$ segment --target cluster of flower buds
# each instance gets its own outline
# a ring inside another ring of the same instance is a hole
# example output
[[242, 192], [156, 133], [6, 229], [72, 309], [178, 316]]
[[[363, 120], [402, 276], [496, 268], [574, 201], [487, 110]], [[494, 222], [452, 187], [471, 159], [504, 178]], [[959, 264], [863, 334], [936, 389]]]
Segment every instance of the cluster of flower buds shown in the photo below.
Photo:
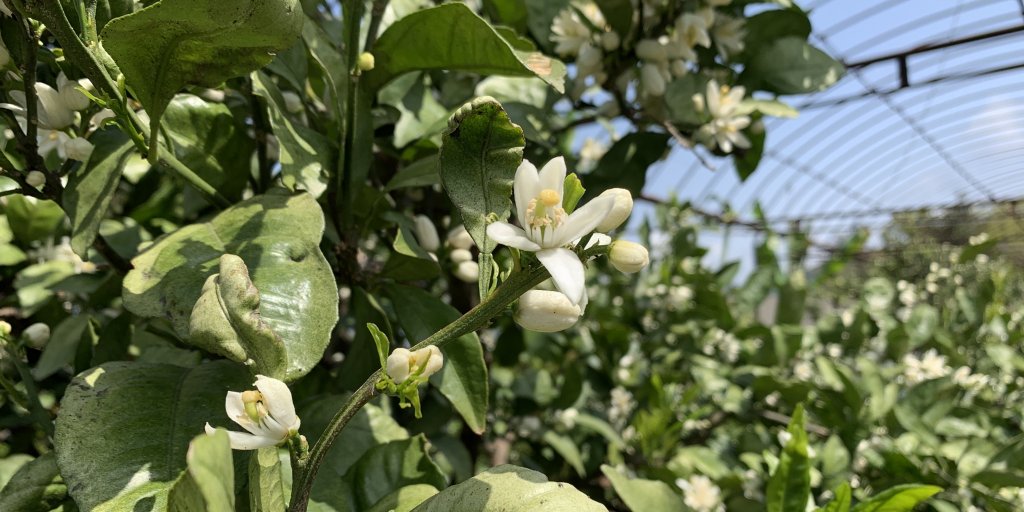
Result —
[[377, 385], [378, 389], [399, 397], [399, 404], [402, 408], [413, 406], [415, 417], [421, 417], [420, 403], [418, 390], [418, 386], [428, 381], [431, 376], [442, 369], [444, 361], [443, 355], [438, 347], [434, 345], [430, 345], [421, 349], [411, 350], [404, 348], [396, 348], [388, 355], [384, 364], [384, 372], [386, 377], [378, 381]]

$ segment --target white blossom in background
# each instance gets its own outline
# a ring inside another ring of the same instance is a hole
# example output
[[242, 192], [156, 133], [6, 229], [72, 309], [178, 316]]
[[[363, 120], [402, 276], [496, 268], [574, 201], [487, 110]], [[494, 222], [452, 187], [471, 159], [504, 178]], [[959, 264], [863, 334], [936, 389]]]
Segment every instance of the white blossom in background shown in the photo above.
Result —
[[712, 36], [722, 58], [727, 59], [730, 55], [734, 55], [743, 51], [744, 47], [744, 39], [746, 35], [745, 22], [744, 18], [734, 18], [724, 15], [719, 15], [716, 19], [712, 32]]
[[607, 146], [603, 143], [591, 137], [587, 137], [583, 142], [579, 152], [580, 160], [580, 168], [584, 170], [591, 170], [604, 155], [607, 151]]
[[441, 245], [439, 236], [436, 228], [430, 218], [421, 214], [414, 217], [415, 236], [420, 246], [427, 251], [433, 253], [437, 251]]
[[[46, 83], [36, 82], [35, 87], [37, 102], [37, 116], [39, 127], [51, 130], [62, 130], [67, 128], [75, 122], [75, 112], [67, 107], [58, 91]], [[0, 104], [0, 108], [4, 108], [13, 111], [18, 117], [18, 121], [24, 130], [27, 100], [24, 91], [15, 90], [8, 93], [14, 104], [6, 103]]]
[[808, 382], [812, 380], [814, 375], [814, 366], [808, 361], [801, 360], [794, 364], [793, 371], [794, 377], [802, 381]]
[[568, 409], [554, 411], [554, 420], [565, 428], [570, 430], [574, 428], [576, 424], [576, 420], [579, 416], [579, 411], [575, 408], [566, 408]]
[[[241, 450], [250, 450], [279, 445], [291, 437], [297, 435], [301, 422], [296, 414], [291, 393], [286, 384], [279, 380], [257, 374], [255, 383], [256, 391], [228, 392], [225, 401], [225, 409], [229, 418], [247, 431], [247, 433], [228, 431], [232, 449]], [[208, 423], [204, 426], [206, 433], [212, 435], [217, 430]]]
[[949, 374], [951, 370], [947, 365], [947, 360], [945, 356], [939, 355], [935, 349], [929, 349], [919, 358], [914, 353], [909, 353], [904, 356], [902, 361], [904, 366], [904, 370], [903, 374], [906, 380], [910, 384], [914, 384], [929, 380], [940, 378]]
[[29, 172], [26, 176], [25, 181], [29, 186], [39, 189], [45, 184], [46, 178], [45, 174], [40, 171], [34, 170]]
[[76, 138], [72, 138], [64, 142], [64, 153], [68, 159], [70, 159], [84, 162], [88, 160], [95, 146], [84, 138], [78, 137]]
[[750, 140], [740, 131], [750, 125], [750, 116], [739, 114], [737, 109], [745, 94], [745, 90], [742, 86], [732, 87], [725, 85], [719, 85], [717, 81], [711, 79], [707, 85], [704, 105], [712, 119], [698, 130], [697, 137], [702, 140], [717, 147], [727, 153], [732, 151], [734, 147], [743, 148], [750, 148]]
[[452, 248], [468, 250], [474, 246], [474, 242], [471, 236], [466, 229], [464, 225], [459, 225], [448, 233], [446, 238], [448, 243]]
[[583, 45], [592, 40], [592, 34], [589, 27], [581, 20], [577, 12], [573, 9], [564, 9], [554, 18], [551, 30], [552, 34], [551, 39], [556, 43], [555, 52], [562, 56], [573, 56], [578, 55]]
[[621, 386], [617, 386], [610, 391], [610, 404], [608, 412], [609, 418], [612, 423], [619, 424], [623, 423], [631, 413], [635, 404], [634, 398], [633, 394]]
[[479, 278], [479, 264], [471, 259], [463, 261], [457, 263], [453, 273], [455, 277], [461, 281], [471, 283], [477, 282]]
[[74, 80], [69, 80], [62, 71], [57, 78], [57, 88], [61, 100], [67, 109], [75, 111], [86, 110], [91, 104], [91, 100], [80, 90], [80, 88], [90, 92], [93, 88], [92, 82], [88, 79]]
[[716, 485], [707, 477], [703, 475], [694, 475], [687, 479], [680, 478], [675, 481], [676, 485], [683, 491], [684, 499], [684, 503], [695, 512], [713, 512], [724, 511], [724, 506], [721, 500], [721, 493], [720, 488]]
[[50, 337], [51, 331], [50, 327], [46, 324], [37, 322], [27, 327], [22, 333], [22, 335], [29, 345], [33, 348], [40, 349], [46, 345]]

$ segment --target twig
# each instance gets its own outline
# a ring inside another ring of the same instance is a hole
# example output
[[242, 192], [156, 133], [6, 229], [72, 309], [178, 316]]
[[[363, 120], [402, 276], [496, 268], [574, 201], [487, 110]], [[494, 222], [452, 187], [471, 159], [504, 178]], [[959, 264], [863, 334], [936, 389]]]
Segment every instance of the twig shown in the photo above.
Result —
[[676, 141], [684, 148], [691, 150], [691, 152], [704, 167], [709, 170], [714, 172], [718, 169], [708, 162], [703, 155], [698, 152], [693, 141], [681, 133], [671, 121], [665, 120], [660, 123]]
[[[760, 415], [764, 418], [784, 425], [788, 425], [792, 419], [791, 417], [774, 411], [761, 411]], [[821, 437], [828, 437], [831, 435], [831, 431], [826, 427], [816, 424], [808, 422], [806, 425], [806, 430]]]

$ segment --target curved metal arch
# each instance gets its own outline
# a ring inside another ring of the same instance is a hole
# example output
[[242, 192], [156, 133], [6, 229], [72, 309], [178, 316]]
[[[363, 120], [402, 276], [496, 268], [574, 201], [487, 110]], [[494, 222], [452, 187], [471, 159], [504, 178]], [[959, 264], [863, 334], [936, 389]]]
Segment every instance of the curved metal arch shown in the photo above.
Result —
[[[932, 13], [915, 19], [881, 33], [856, 45], [846, 49], [846, 56], [854, 55], [867, 49], [884, 43], [915, 28], [919, 28], [948, 19], [950, 15], [960, 12], [960, 14], [974, 10], [992, 6], [982, 4], [1001, 4], [1003, 0], [980, 0], [962, 7], [956, 6]], [[985, 26], [997, 22], [1005, 21], [1006, 15], [1002, 14], [982, 19], [959, 27], [964, 30], [978, 26]], [[831, 35], [836, 33], [825, 29], [823, 32]]]
[[[940, 112], [948, 105], [964, 104], [964, 98], [968, 98], [968, 101], [976, 102], [987, 98], [987, 93], [1004, 89], [1009, 85], [1003, 84], [996, 87], [989, 88], [982, 91], [969, 91], [951, 98], [946, 98], [940, 103], [932, 105], [932, 109]], [[861, 129], [866, 124], [870, 125], [875, 124], [875, 120], [881, 118], [892, 118], [891, 114], [883, 113], [876, 115], [865, 122], [855, 125], [850, 124], [851, 128], [842, 133], [845, 135], [852, 131]], [[906, 134], [896, 132], [887, 138], [874, 141], [869, 148], [873, 148], [884, 144], [889, 146], [894, 138], [902, 137]], [[900, 118], [883, 126], [887, 130], [903, 124]], [[812, 158], [818, 158], [829, 151], [829, 147], [825, 145], [824, 149], [818, 151]], [[792, 176], [784, 189], [788, 188], [800, 178]], [[777, 192], [768, 202], [773, 204], [780, 199]], [[878, 127], [875, 131], [881, 131], [883, 127]], [[866, 148], [860, 147], [859, 151], [865, 151]], [[850, 118], [843, 118], [848, 123]], [[848, 150], [844, 156], [848, 156]]]

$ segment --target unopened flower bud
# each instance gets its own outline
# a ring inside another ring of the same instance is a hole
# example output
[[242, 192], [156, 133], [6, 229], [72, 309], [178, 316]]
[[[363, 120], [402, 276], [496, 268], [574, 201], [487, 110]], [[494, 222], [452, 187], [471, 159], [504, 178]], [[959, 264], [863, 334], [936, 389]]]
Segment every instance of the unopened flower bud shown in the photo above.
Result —
[[468, 261], [472, 261], [472, 254], [469, 250], [465, 249], [455, 249], [450, 252], [450, 257], [451, 261], [457, 264]]
[[60, 98], [66, 108], [77, 111], [87, 109], [91, 103], [90, 99], [79, 90], [79, 87], [88, 90], [92, 90], [92, 82], [86, 79], [78, 81], [68, 80], [62, 72], [58, 77], [58, 90]]
[[373, 54], [368, 52], [362, 52], [358, 57], [357, 66], [360, 71], [368, 71], [373, 69], [375, 65], [375, 59]]
[[84, 138], [79, 137], [71, 139], [64, 143], [64, 147], [66, 154], [69, 159], [81, 161], [86, 161], [92, 153], [94, 146]]
[[581, 46], [576, 62], [579, 67], [589, 70], [593, 69], [600, 65], [603, 56], [601, 51], [591, 43], [587, 42]]
[[8, 322], [4, 321], [0, 321], [0, 336], [5, 336], [9, 335], [12, 331], [12, 326]]
[[642, 60], [655, 63], [666, 61], [667, 57], [665, 46], [653, 39], [644, 39], [639, 42], [636, 47], [636, 53]]
[[640, 271], [648, 265], [649, 261], [649, 257], [648, 250], [642, 245], [632, 242], [623, 240], [619, 240], [612, 243], [609, 254], [612, 265], [621, 272], [626, 273], [634, 273]]
[[471, 236], [463, 225], [460, 225], [448, 233], [447, 237], [447, 241], [453, 248], [460, 249], [470, 249], [475, 244]]
[[685, 61], [681, 59], [678, 59], [671, 62], [670, 67], [671, 72], [673, 76], [678, 77], [676, 78], [685, 76], [688, 72]]
[[596, 227], [596, 231], [605, 233], [619, 227], [627, 220], [631, 213], [633, 206], [633, 201], [631, 193], [627, 190], [622, 188], [613, 188], [605, 191], [598, 197], [610, 197], [614, 199], [613, 205], [600, 224]]
[[46, 182], [46, 178], [44, 174], [39, 171], [34, 170], [30, 171], [26, 177], [26, 183], [30, 186], [35, 188], [39, 188], [43, 186]]
[[44, 323], [34, 323], [26, 328], [23, 332], [22, 335], [31, 347], [38, 349], [46, 345], [50, 337], [51, 331], [49, 326]]
[[479, 278], [479, 266], [477, 262], [471, 260], [468, 261], [459, 262], [454, 272], [455, 277], [464, 282], [476, 282]]
[[665, 92], [666, 86], [665, 81], [659, 69], [656, 65], [647, 63], [643, 65], [641, 69], [641, 82], [645, 91], [650, 95], [655, 96], [662, 96]]
[[386, 363], [386, 374], [397, 383], [401, 383], [418, 373], [420, 379], [426, 379], [441, 369], [443, 365], [443, 356], [439, 348], [433, 345], [414, 351], [398, 347], [388, 357]]
[[429, 252], [436, 252], [440, 247], [440, 242], [437, 230], [432, 221], [426, 216], [421, 214], [414, 217], [415, 227], [415, 233], [417, 240], [422, 248]]
[[290, 113], [295, 114], [300, 112], [304, 109], [302, 100], [300, 96], [294, 92], [290, 91], [283, 91], [282, 95], [285, 105], [285, 109]]
[[609, 31], [602, 34], [601, 39], [601, 43], [603, 48], [607, 51], [612, 51], [616, 50], [619, 46], [621, 42], [620, 37], [615, 31]]
[[574, 305], [566, 295], [556, 291], [542, 290], [529, 290], [520, 297], [514, 319], [517, 324], [528, 330], [540, 332], [558, 332], [573, 326], [579, 318], [582, 312], [580, 306]]

